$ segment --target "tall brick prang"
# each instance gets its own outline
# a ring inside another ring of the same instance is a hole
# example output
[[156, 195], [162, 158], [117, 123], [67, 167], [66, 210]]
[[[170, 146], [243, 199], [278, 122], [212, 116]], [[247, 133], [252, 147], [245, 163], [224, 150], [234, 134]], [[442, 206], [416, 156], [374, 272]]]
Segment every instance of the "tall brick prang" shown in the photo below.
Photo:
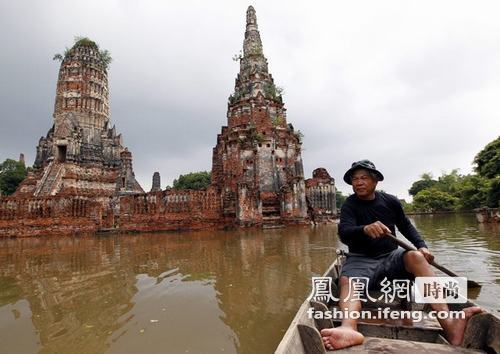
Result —
[[261, 225], [265, 227], [278, 227], [288, 224], [300, 224], [315, 221], [330, 221], [336, 214], [334, 181], [325, 169], [315, 169], [312, 180], [305, 181], [301, 154], [302, 134], [288, 123], [282, 96], [282, 89], [276, 85], [269, 71], [261, 40], [254, 8], [250, 6], [247, 11], [245, 35], [242, 54], [236, 58], [240, 66], [234, 89], [228, 100], [227, 123], [218, 135], [212, 158], [211, 185], [201, 190], [166, 188], [162, 191], [159, 172], [154, 172], [151, 192], [145, 193], [135, 178], [132, 154], [123, 144], [121, 136], [110, 123], [107, 69], [110, 61], [109, 54], [98, 47], [96, 43], [86, 38], [79, 39], [66, 53], [55, 57], [62, 60], [58, 77], [52, 127], [39, 141], [34, 167], [12, 196], [0, 196], [0, 237], [54, 235], [119, 231], [124, 232], [136, 232], [214, 228]]
[[108, 52], [100, 49], [96, 43], [85, 37], [76, 41], [73, 47], [66, 51], [62, 58], [57, 84], [52, 127], [46, 136], [41, 138], [38, 145], [34, 166], [35, 172], [29, 175], [14, 196], [43, 197], [59, 195], [83, 195], [105, 198], [118, 194], [143, 193], [142, 189], [135, 179], [132, 169], [131, 154], [123, 145], [121, 135], [116, 133], [115, 127], [110, 127], [107, 71], [110, 60]]
[[57, 84], [53, 118], [55, 123], [46, 137], [40, 139], [35, 162], [35, 167], [42, 167], [52, 160], [56, 159], [61, 162], [70, 161], [86, 163], [99, 162], [118, 167], [120, 163], [121, 141], [121, 135], [116, 135], [114, 127], [109, 127], [109, 100], [107, 70], [108, 63], [103, 60], [102, 52], [94, 42], [87, 39], [81, 39], [70, 49], [66, 52], [61, 64]]
[[239, 224], [268, 224], [288, 222], [299, 222], [307, 219], [307, 213], [301, 151], [301, 139], [300, 132], [295, 131], [291, 124], [287, 124], [286, 113], [282, 98], [282, 89], [275, 85], [274, 80], [268, 69], [268, 63], [263, 53], [263, 49], [254, 8], [250, 6], [247, 11], [245, 37], [243, 45], [243, 55], [239, 57], [240, 69], [236, 79], [234, 93], [229, 97], [227, 117], [228, 121], [217, 138], [217, 144], [213, 150], [212, 180], [222, 195], [224, 216], [234, 217]]

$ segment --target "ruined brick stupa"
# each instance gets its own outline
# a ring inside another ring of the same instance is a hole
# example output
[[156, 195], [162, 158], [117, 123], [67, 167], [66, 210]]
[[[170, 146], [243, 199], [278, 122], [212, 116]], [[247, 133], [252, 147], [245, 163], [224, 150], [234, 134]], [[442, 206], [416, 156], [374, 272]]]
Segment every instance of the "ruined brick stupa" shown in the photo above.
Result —
[[217, 138], [217, 144], [213, 150], [212, 182], [216, 185], [223, 198], [223, 211], [226, 217], [235, 217], [237, 223], [244, 225], [249, 224], [304, 220], [307, 216], [307, 209], [305, 197], [305, 187], [301, 154], [301, 136], [287, 121], [280, 88], [275, 85], [272, 75], [268, 72], [268, 63], [263, 53], [263, 49], [254, 8], [250, 6], [247, 11], [245, 37], [243, 47], [243, 55], [239, 57], [240, 70], [235, 82], [235, 91], [229, 98], [227, 117], [228, 121]]
[[107, 51], [100, 50], [96, 43], [86, 38], [76, 40], [73, 47], [66, 51], [65, 56], [59, 56], [62, 61], [59, 72], [53, 118], [55, 122], [46, 136], [40, 139], [34, 164], [35, 172], [30, 174], [17, 190], [14, 196], [39, 197], [46, 197], [58, 195], [75, 195], [105, 197], [124, 194], [143, 193], [141, 186], [136, 181], [132, 167], [132, 155], [123, 145], [121, 135], [116, 133], [115, 127], [110, 127], [107, 68], [111, 59]]
[[162, 189], [159, 172], [154, 174], [152, 190], [146, 194], [136, 180], [132, 167], [132, 155], [123, 145], [121, 137], [110, 124], [107, 73], [110, 56], [89, 39], [80, 39], [63, 55], [55, 56], [62, 60], [57, 85], [53, 126], [39, 142], [34, 167], [12, 196], [0, 197], [0, 236], [35, 236], [49, 234], [73, 234], [118, 231], [155, 231], [240, 226], [280, 227], [286, 225], [330, 220], [336, 215], [335, 182], [324, 168], [315, 170], [312, 178], [305, 181], [301, 153], [301, 134], [288, 123], [282, 97], [282, 90], [275, 84], [264, 55], [254, 7], [249, 6], [246, 16], [246, 28], [242, 55], [238, 56], [240, 70], [236, 78], [234, 93], [228, 98], [227, 124], [217, 136], [217, 143], [213, 149], [211, 185], [202, 190], [176, 189]]

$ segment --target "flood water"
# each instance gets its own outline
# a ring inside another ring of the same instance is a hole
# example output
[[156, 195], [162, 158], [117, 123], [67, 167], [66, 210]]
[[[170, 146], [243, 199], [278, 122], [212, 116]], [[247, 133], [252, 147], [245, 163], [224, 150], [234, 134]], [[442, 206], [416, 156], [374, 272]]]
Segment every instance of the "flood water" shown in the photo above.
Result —
[[[310, 290], [311, 276], [321, 275], [335, 257], [335, 249], [341, 247], [334, 224], [316, 227], [302, 227], [272, 230], [248, 230], [119, 235], [93, 237], [41, 238], [24, 238], [0, 240], [0, 347], [2, 353], [269, 353], [274, 351], [299, 306]], [[500, 295], [500, 227], [496, 225], [477, 225], [473, 215], [445, 215], [441, 216], [417, 216], [411, 217], [440, 263], [483, 284], [475, 301], [486, 309], [499, 313], [498, 299]]]

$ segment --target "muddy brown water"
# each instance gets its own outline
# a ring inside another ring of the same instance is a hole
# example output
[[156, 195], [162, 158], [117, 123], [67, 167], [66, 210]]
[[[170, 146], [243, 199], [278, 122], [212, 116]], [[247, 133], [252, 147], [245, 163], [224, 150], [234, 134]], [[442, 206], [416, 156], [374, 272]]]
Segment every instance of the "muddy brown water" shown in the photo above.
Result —
[[[301, 227], [273, 230], [243, 230], [53, 238], [24, 238], [0, 240], [0, 347], [2, 353], [269, 353], [274, 351], [299, 306], [310, 291], [311, 277], [321, 275], [334, 258], [336, 248], [340, 247], [335, 224], [316, 227]], [[478, 225], [472, 215], [412, 216], [412, 218], [441, 264], [482, 283], [481, 291], [472, 295], [476, 302], [485, 308], [498, 314], [500, 291], [500, 227], [496, 225]]]

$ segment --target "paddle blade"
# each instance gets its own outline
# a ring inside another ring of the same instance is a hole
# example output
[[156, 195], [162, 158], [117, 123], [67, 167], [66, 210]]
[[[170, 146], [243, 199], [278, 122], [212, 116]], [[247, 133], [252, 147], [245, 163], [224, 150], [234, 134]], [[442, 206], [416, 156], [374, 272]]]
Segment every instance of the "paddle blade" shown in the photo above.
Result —
[[482, 285], [477, 282], [473, 280], [468, 279], [467, 282], [467, 287], [470, 288], [480, 288], [481, 286]]

